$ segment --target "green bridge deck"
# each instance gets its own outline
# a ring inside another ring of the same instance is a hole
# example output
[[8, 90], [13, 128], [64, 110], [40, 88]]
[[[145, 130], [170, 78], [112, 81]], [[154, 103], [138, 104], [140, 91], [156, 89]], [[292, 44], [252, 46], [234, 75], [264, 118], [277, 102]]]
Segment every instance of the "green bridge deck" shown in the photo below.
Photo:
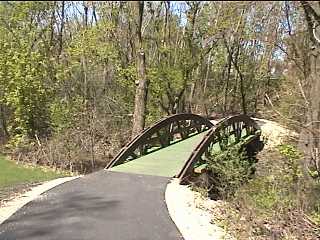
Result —
[[[195, 148], [201, 141], [204, 136], [208, 130], [201, 133], [193, 136], [182, 141], [180, 141], [165, 148], [155, 151], [143, 156], [133, 160], [113, 167], [109, 169], [111, 171], [141, 174], [160, 176], [169, 177], [173, 177], [180, 171], [184, 164], [188, 159], [190, 155]], [[212, 151], [217, 152], [221, 151], [220, 149], [219, 142], [213, 145]], [[244, 139], [252, 137], [254, 135], [246, 135], [246, 131], [244, 129], [241, 134]], [[235, 139], [232, 134], [229, 138], [229, 144], [234, 143]]]
[[200, 142], [204, 136], [208, 132], [206, 131], [201, 133], [182, 141], [178, 142], [167, 147], [133, 160], [126, 163], [115, 166], [110, 169], [110, 171], [124, 172], [131, 173], [153, 175], [159, 176], [172, 177], [177, 174], [182, 167], [185, 162], [189, 157], [193, 150]]

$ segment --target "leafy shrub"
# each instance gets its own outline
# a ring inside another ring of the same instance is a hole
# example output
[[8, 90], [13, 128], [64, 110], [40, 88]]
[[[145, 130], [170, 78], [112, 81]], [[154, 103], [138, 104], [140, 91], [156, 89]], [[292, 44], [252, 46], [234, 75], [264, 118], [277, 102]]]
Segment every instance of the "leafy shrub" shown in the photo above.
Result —
[[278, 213], [284, 213], [297, 204], [297, 199], [295, 194], [291, 190], [291, 186], [286, 180], [287, 176], [285, 175], [281, 176], [277, 175], [271, 175], [269, 176], [258, 176], [253, 179], [249, 181], [249, 183], [242, 187], [235, 194], [235, 202], [241, 202], [241, 204], [245, 204], [256, 216], [260, 216], [264, 218], [272, 217]]
[[236, 145], [228, 147], [228, 149], [222, 152], [212, 154], [208, 159], [208, 167], [210, 178], [210, 195], [214, 198], [228, 198], [232, 196], [235, 192], [238, 187], [248, 180], [254, 171], [254, 161], [246, 156], [245, 152], [242, 150], [240, 145]]
[[300, 160], [302, 156], [295, 146], [288, 144], [282, 144], [284, 145], [279, 145], [278, 148], [279, 152], [285, 157], [285, 163], [287, 167], [288, 171], [288, 174], [290, 174], [294, 182], [298, 182], [297, 181], [302, 175], [301, 166], [300, 168], [299, 158]]
[[[309, 179], [308, 185], [306, 186], [304, 186], [306, 190], [305, 191], [306, 198], [308, 202], [305, 204], [307, 209], [305, 211], [308, 216], [313, 222], [319, 226], [320, 226], [320, 200], [319, 202], [320, 194], [320, 183]], [[320, 235], [320, 227], [318, 230]]]
[[309, 178], [304, 177], [300, 164], [301, 155], [294, 145], [288, 144], [277, 146], [277, 150], [272, 150], [264, 151], [259, 154], [260, 161], [256, 165], [257, 170], [254, 178], [241, 185], [235, 192], [232, 199], [228, 203], [230, 208], [237, 212], [231, 215], [228, 208], [228, 213], [223, 216], [230, 232], [233, 232], [237, 239], [318, 239], [320, 235], [318, 228], [320, 221], [320, 206], [319, 202], [320, 192], [320, 184]]

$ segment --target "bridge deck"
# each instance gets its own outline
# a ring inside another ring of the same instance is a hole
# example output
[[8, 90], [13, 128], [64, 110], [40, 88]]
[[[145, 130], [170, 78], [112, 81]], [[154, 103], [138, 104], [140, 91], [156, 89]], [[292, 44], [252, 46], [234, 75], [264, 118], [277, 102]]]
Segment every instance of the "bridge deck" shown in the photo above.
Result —
[[[189, 157], [192, 152], [195, 148], [200, 142], [204, 136], [208, 131], [206, 131], [191, 137], [185, 140], [178, 142], [167, 147], [153, 152], [128, 162], [113, 167], [108, 170], [110, 171], [130, 173], [152, 175], [156, 176], [171, 177], [175, 176], [180, 170]], [[221, 151], [219, 143], [213, 144], [212, 152], [217, 152]], [[229, 144], [231, 144], [236, 140], [232, 134], [229, 138]], [[242, 137], [250, 137], [253, 135], [246, 136], [246, 132], [244, 129], [241, 133]]]
[[188, 158], [193, 150], [199, 143], [207, 132], [207, 131], [201, 133], [182, 141], [176, 143], [167, 147], [151, 153], [123, 164], [118, 165], [111, 168], [110, 171], [123, 172], [141, 174], [160, 176], [168, 177], [172, 177], [178, 173], [182, 167], [185, 162]]

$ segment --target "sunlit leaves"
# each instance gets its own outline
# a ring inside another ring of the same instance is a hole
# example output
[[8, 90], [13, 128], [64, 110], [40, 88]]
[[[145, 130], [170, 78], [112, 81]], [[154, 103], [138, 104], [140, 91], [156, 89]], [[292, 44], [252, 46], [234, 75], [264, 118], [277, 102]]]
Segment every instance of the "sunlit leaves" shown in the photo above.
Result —
[[0, 39], [0, 84], [5, 91], [1, 95], [1, 101], [9, 107], [13, 109], [14, 115], [12, 125], [16, 127], [12, 129], [12, 134], [19, 133], [33, 135], [37, 132], [41, 134], [46, 129], [47, 123], [47, 116], [46, 107], [51, 94], [51, 84], [46, 84], [48, 81], [48, 68], [51, 67], [46, 56], [45, 44], [41, 38], [37, 39], [42, 32], [46, 30], [43, 20], [40, 20], [39, 10], [42, 16], [50, 4], [27, 2], [23, 3], [12, 3], [5, 8], [1, 6], [0, 11], [6, 12], [8, 17], [2, 20], [0, 26], [1, 35]]

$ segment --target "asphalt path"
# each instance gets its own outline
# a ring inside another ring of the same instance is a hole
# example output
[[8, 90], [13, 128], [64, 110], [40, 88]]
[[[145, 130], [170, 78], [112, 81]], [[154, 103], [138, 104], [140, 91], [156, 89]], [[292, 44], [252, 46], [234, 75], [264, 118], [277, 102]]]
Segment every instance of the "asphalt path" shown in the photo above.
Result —
[[179, 240], [183, 239], [169, 215], [164, 198], [166, 186], [170, 178], [166, 177], [126, 173], [103, 170], [60, 185], [44, 193], [38, 198], [24, 206], [0, 226], [0, 240], [7, 240], [73, 240], [161, 240]]

